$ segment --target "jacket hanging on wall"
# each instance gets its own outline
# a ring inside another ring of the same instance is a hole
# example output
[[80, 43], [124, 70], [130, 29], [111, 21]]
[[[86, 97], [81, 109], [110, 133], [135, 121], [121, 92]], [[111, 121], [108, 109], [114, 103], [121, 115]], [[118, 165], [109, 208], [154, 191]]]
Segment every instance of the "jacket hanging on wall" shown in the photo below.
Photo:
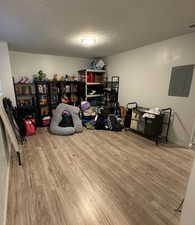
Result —
[[3, 97], [3, 105], [9, 119], [10, 123], [12, 127], [18, 142], [22, 144], [25, 140], [25, 135], [23, 131], [20, 127], [20, 123], [18, 121], [17, 113], [17, 109], [14, 107], [13, 106], [11, 100], [5, 97], [4, 99]]

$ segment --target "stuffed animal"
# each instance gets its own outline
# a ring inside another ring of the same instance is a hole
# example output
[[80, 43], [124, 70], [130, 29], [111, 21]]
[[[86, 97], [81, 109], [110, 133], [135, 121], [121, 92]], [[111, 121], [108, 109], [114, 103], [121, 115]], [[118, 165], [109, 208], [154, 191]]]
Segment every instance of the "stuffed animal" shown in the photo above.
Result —
[[58, 81], [62, 78], [57, 74], [54, 74], [53, 77], [53, 81]]
[[47, 77], [48, 76], [44, 73], [43, 72], [41, 69], [38, 73], [38, 78], [40, 81], [47, 80], [48, 80]]
[[64, 75], [63, 77], [62, 75], [60, 78], [60, 81], [64, 81], [65, 79]]
[[61, 102], [66, 104], [70, 102], [70, 100], [64, 93], [61, 98]]
[[65, 80], [68, 81], [69, 79], [69, 77], [66, 73], [65, 78]]

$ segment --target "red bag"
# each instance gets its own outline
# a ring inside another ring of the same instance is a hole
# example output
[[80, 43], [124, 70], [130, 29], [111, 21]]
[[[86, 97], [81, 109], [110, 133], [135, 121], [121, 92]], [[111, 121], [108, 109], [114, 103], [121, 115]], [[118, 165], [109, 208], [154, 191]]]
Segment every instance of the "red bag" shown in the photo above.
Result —
[[88, 72], [87, 75], [87, 82], [94, 82], [95, 78], [93, 73], [92, 72]]
[[24, 120], [24, 122], [26, 130], [26, 136], [31, 136], [35, 134], [36, 134], [36, 132], [35, 119], [28, 119]]

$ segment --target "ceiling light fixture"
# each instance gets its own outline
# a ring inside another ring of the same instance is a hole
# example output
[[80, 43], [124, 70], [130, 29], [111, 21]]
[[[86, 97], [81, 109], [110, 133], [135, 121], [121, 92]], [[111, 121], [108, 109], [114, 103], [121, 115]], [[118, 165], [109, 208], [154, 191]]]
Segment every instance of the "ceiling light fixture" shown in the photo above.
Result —
[[82, 38], [81, 41], [83, 45], [87, 46], [91, 46], [95, 44], [96, 40], [95, 38], [89, 37], [85, 37], [87, 38]]

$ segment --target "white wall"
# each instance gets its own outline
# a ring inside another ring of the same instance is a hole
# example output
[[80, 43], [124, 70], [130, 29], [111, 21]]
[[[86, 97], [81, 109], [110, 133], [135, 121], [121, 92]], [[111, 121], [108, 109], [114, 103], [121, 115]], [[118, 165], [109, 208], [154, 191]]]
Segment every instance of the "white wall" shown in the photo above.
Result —
[[[7, 143], [7, 139], [5, 133], [4, 127], [2, 122], [0, 118], [0, 225], [5, 225], [6, 219], [7, 202], [8, 190], [9, 175], [10, 159], [10, 152], [11, 146], [9, 140]], [[12, 99], [13, 103], [15, 103], [14, 91], [13, 86], [9, 57], [8, 48], [7, 43], [5, 42], [0, 41], [0, 78], [1, 82], [0, 93], [0, 100], [2, 100], [1, 98], [2, 94], [3, 94], [11, 99]]]
[[0, 79], [2, 90], [4, 95], [12, 100], [13, 104], [15, 104], [15, 97], [13, 83], [11, 69], [10, 65], [10, 61], [8, 49], [8, 46], [6, 42], [0, 41]]
[[195, 223], [195, 211], [194, 213], [195, 205], [195, 161], [194, 163], [191, 174], [189, 181], [187, 190], [185, 198], [184, 205], [181, 218], [180, 225], [194, 225]]
[[10, 54], [11, 66], [14, 77], [21, 76], [30, 76], [37, 73], [39, 70], [43, 70], [48, 76], [50, 78], [52, 78], [54, 74], [65, 75], [65, 74], [72, 75], [78, 75], [78, 70], [84, 68], [86, 68], [90, 61], [90, 60], [85, 58], [67, 57], [62, 56], [46, 55], [27, 53], [20, 52], [10, 51]]
[[140, 105], [148, 107], [172, 107], [175, 112], [174, 122], [170, 130], [170, 141], [174, 142], [178, 144], [187, 146], [189, 143], [192, 136], [192, 125], [195, 118], [195, 76], [194, 74], [190, 95], [188, 98], [182, 97], [172, 97], [168, 96], [168, 91], [171, 72], [172, 67], [180, 65], [195, 64], [195, 33], [190, 34], [174, 38], [161, 42], [146, 46], [133, 50], [114, 55], [106, 58], [106, 62], [108, 66], [108, 72], [109, 76], [116, 75], [120, 76], [120, 81], [119, 100], [122, 105], [125, 105], [129, 102], [136, 101]]
[[0, 225], [5, 225], [6, 217], [7, 206], [8, 188], [9, 176], [10, 158], [10, 149], [7, 142], [6, 141], [5, 131], [4, 130], [1, 119], [0, 120]]

